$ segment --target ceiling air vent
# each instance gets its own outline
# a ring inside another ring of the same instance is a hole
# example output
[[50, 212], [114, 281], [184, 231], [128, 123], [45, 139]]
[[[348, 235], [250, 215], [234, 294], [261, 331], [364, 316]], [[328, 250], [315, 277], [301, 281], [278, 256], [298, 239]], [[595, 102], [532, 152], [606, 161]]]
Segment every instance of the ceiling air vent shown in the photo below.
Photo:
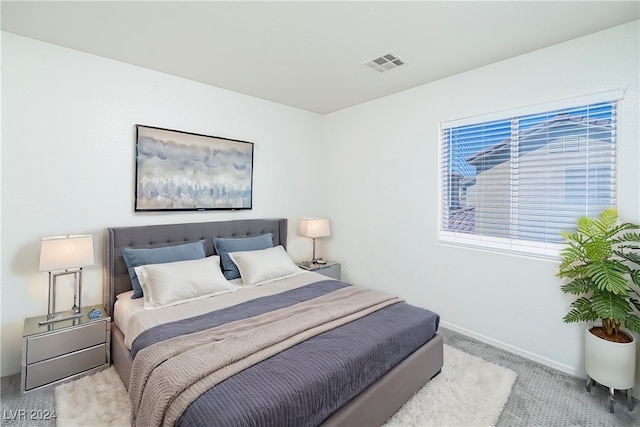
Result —
[[371, 60], [369, 60], [363, 64], [381, 73], [385, 72], [392, 69], [397, 68], [407, 63], [397, 55], [393, 53], [389, 52], [379, 57]]

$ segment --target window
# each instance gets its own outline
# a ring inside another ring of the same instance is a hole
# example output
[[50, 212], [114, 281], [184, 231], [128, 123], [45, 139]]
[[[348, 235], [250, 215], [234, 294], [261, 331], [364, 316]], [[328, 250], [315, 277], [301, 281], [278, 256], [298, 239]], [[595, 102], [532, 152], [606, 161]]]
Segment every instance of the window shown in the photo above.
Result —
[[601, 206], [610, 206], [610, 197], [611, 165], [604, 166], [572, 167], [565, 168], [564, 175], [564, 204], [582, 207], [586, 203], [587, 209], [594, 206], [597, 210], [586, 213], [590, 216], [594, 216], [598, 214]]
[[583, 215], [593, 216], [606, 207], [616, 205], [616, 164], [617, 100], [621, 98], [621, 92], [612, 92], [570, 102], [531, 108], [506, 114], [480, 117], [441, 124], [440, 144], [441, 202], [440, 242], [467, 245], [519, 253], [547, 256], [557, 255], [562, 239], [559, 235], [560, 230], [573, 230], [576, 218]]

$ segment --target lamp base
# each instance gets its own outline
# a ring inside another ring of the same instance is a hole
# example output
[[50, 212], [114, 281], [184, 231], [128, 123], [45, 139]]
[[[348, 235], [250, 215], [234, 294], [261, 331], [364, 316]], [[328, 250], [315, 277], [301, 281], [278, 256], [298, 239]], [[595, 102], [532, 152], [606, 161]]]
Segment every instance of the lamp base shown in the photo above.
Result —
[[73, 311], [68, 311], [62, 312], [55, 313], [52, 317], [45, 320], [39, 321], [39, 325], [43, 325], [57, 322], [77, 318], [82, 317], [82, 313], [76, 313]]
[[[49, 297], [48, 312], [46, 320], [40, 321], [39, 324], [43, 325], [81, 317], [82, 313], [81, 307], [78, 302], [81, 301], [82, 295], [82, 269], [81, 267], [76, 270], [67, 269], [63, 271], [55, 272], [49, 272]], [[56, 290], [57, 278], [64, 275], [74, 275], [75, 289], [73, 304], [71, 311], [61, 312], [56, 312]]]
[[306, 270], [310, 270], [311, 268], [311, 262], [307, 261], [305, 261], [303, 262], [298, 263], [298, 264], [299, 267]]
[[311, 261], [304, 261], [297, 264], [299, 267], [306, 270], [310, 270], [314, 269], [314, 266], [323, 265], [327, 264], [327, 261], [324, 260], [320, 258], [321, 259], [315, 259]]

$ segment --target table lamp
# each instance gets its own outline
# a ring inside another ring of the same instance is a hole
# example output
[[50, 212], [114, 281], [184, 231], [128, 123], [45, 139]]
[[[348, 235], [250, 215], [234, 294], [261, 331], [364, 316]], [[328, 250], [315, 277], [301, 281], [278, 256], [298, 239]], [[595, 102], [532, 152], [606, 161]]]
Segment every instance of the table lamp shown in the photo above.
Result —
[[325, 218], [301, 218], [299, 224], [298, 234], [307, 237], [311, 237], [313, 240], [313, 250], [312, 263], [324, 263], [321, 258], [316, 258], [316, 250], [315, 242], [317, 237], [326, 237], [331, 235], [329, 220]]
[[[39, 322], [41, 325], [74, 318], [82, 316], [81, 307], [82, 279], [82, 267], [94, 265], [93, 235], [72, 235], [42, 238], [39, 271], [49, 271], [49, 293], [48, 312], [46, 320]], [[56, 286], [57, 278], [66, 275], [74, 275], [74, 300], [71, 311], [56, 313]]]

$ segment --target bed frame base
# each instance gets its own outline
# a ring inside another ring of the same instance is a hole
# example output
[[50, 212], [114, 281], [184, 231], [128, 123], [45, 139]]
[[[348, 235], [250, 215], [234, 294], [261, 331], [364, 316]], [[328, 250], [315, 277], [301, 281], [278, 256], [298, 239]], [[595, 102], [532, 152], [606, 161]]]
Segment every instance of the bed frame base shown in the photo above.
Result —
[[129, 387], [129, 381], [131, 373], [133, 360], [130, 350], [128, 350], [124, 343], [124, 336], [115, 323], [112, 323], [111, 328], [111, 356], [113, 365], [121, 379], [127, 391]]

